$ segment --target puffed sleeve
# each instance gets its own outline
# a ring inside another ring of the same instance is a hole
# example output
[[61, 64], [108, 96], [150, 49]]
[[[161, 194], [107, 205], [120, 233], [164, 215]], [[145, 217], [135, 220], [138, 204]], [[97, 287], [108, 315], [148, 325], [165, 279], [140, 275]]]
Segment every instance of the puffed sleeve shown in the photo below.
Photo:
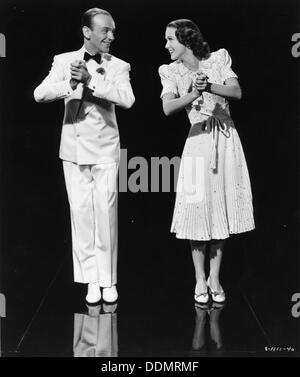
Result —
[[168, 66], [169, 65], [164, 65], [160, 66], [158, 71], [159, 73], [163, 89], [160, 97], [162, 98], [165, 94], [170, 93], [174, 93], [172, 94], [178, 95], [177, 85], [176, 84], [176, 80], [174, 76], [174, 73], [171, 72]]
[[222, 78], [223, 84], [227, 79], [232, 78], [238, 78], [238, 77], [234, 72], [231, 67], [232, 63], [232, 60], [227, 50], [225, 49], [221, 49], [221, 63], [222, 67], [221, 70], [222, 74]]

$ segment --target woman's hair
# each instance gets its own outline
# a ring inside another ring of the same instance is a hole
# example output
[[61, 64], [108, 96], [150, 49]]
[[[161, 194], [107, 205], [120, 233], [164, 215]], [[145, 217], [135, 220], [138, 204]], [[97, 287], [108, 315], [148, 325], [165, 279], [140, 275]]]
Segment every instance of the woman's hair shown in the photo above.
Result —
[[93, 23], [93, 19], [96, 15], [100, 14], [108, 16], [112, 17], [111, 16], [111, 15], [108, 11], [98, 8], [94, 8], [87, 10], [83, 15], [81, 21], [81, 27], [86, 26], [92, 29]]
[[200, 59], [208, 57], [210, 53], [210, 49], [208, 43], [204, 41], [202, 34], [199, 29], [197, 25], [192, 21], [188, 19], [179, 19], [169, 23], [166, 27], [172, 27], [176, 29], [175, 34], [179, 42], [185, 46], [191, 49], [196, 57], [200, 58]]

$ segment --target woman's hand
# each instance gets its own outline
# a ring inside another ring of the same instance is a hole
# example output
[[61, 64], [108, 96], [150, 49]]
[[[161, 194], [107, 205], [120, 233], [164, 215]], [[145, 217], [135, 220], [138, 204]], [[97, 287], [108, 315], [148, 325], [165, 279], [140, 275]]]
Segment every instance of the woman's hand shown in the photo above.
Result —
[[205, 74], [201, 72], [202, 73], [198, 73], [194, 82], [194, 85], [196, 89], [200, 92], [203, 92], [206, 88], [208, 84], [208, 78]]

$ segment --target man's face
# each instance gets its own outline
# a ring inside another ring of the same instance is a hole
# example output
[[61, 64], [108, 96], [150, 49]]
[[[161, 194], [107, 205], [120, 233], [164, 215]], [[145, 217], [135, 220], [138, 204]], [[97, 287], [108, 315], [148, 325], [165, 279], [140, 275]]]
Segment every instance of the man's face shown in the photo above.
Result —
[[84, 28], [84, 34], [86, 38], [86, 46], [90, 53], [105, 53], [109, 52], [110, 45], [114, 39], [115, 25], [114, 21], [111, 17], [106, 15], [99, 14], [94, 16], [92, 22], [91, 28]]
[[172, 60], [176, 60], [180, 58], [185, 54], [186, 50], [186, 46], [185, 46], [179, 42], [175, 34], [176, 29], [172, 27], [167, 27], [165, 35], [166, 41], [167, 41], [165, 47], [169, 52]]

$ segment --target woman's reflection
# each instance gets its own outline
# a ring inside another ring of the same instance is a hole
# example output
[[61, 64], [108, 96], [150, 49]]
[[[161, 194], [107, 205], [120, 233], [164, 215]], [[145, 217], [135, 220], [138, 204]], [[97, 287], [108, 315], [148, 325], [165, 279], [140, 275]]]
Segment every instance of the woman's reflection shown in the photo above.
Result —
[[[223, 350], [223, 346], [219, 322], [220, 316], [225, 304], [213, 303], [211, 305], [207, 305], [195, 304], [195, 310], [196, 314], [195, 321], [195, 328], [193, 336], [192, 347], [192, 355], [200, 355], [204, 356], [208, 354], [221, 354]], [[207, 319], [209, 319], [209, 330], [206, 325]], [[206, 341], [207, 335], [209, 331], [209, 342]]]
[[117, 304], [112, 305], [104, 304], [102, 305], [92, 306], [88, 306], [88, 314], [74, 314], [74, 330], [73, 349], [74, 357], [118, 357], [118, 344], [117, 321], [117, 312], [116, 314]]

